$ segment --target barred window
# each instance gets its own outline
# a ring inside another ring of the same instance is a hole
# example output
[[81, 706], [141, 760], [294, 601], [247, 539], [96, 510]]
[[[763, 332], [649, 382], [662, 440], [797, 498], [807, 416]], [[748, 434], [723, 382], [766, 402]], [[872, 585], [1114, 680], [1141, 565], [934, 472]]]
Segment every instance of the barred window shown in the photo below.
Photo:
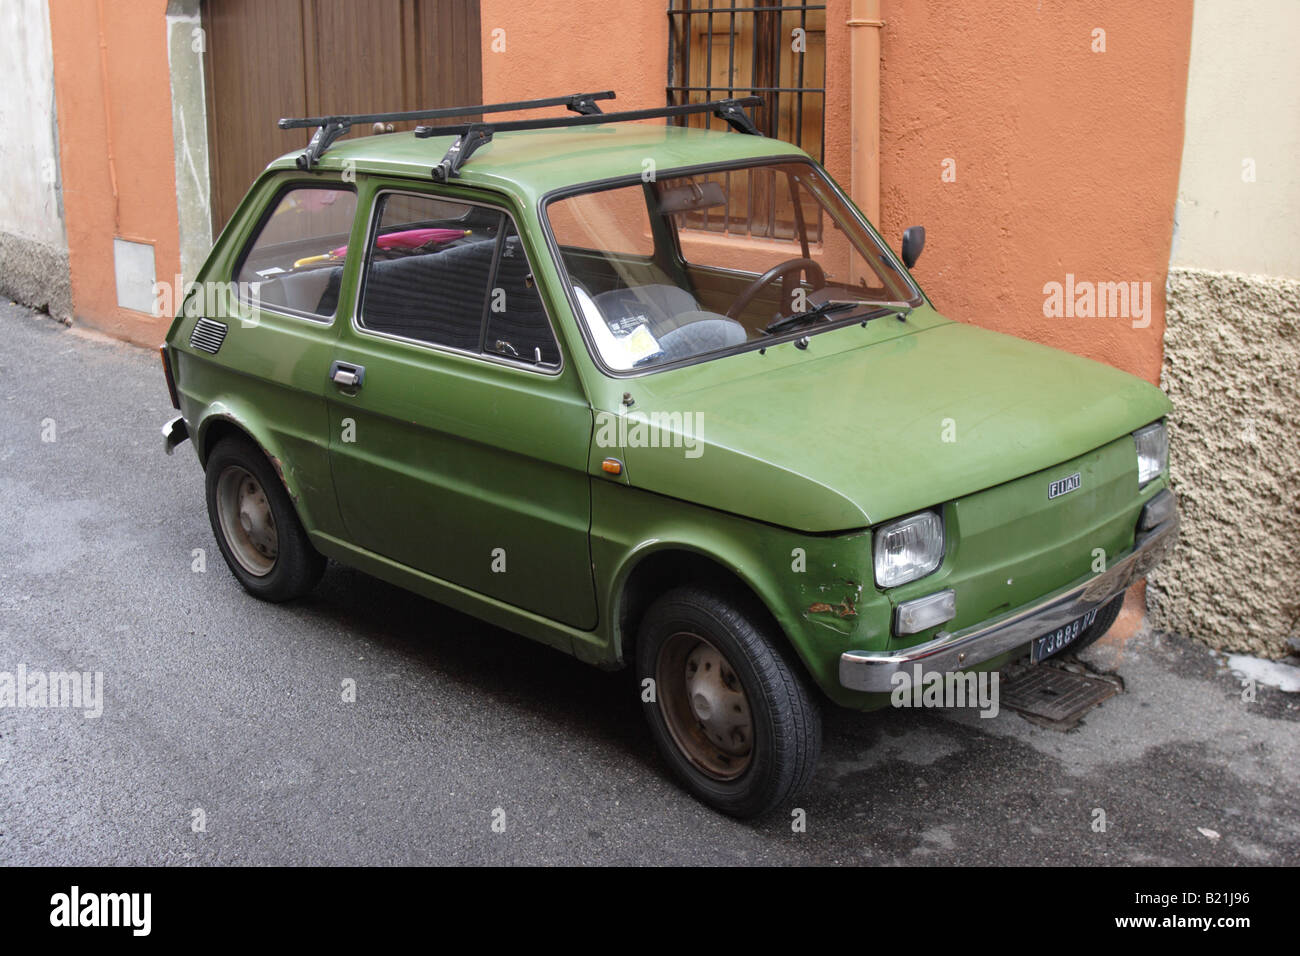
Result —
[[[732, 97], [761, 96], [766, 104], [750, 111], [757, 127], [766, 135], [794, 143], [819, 160], [824, 159], [824, 125], [826, 26], [826, 6], [773, 0], [670, 0], [670, 46], [667, 98], [669, 106]], [[773, 189], [767, 177], [733, 173], [726, 185], [729, 205], [688, 218], [687, 227], [738, 236], [784, 238], [793, 235], [798, 217], [788, 191]], [[727, 129], [726, 124], [707, 113], [677, 118], [679, 124], [702, 128]], [[821, 240], [821, 218], [817, 209], [809, 208], [806, 224], [810, 239]]]

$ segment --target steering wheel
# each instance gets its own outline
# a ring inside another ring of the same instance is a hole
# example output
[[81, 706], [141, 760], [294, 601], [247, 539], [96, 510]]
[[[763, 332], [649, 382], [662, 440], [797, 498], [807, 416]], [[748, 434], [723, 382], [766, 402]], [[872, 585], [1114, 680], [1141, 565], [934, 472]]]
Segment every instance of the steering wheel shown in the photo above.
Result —
[[806, 272], [816, 291], [826, 286], [825, 272], [817, 262], [809, 258], [796, 257], [775, 265], [753, 281], [740, 294], [726, 314], [728, 318], [735, 319], [747, 307], [763, 288], [778, 278], [782, 279], [782, 298], [783, 308], [792, 301], [796, 285], [791, 277]]

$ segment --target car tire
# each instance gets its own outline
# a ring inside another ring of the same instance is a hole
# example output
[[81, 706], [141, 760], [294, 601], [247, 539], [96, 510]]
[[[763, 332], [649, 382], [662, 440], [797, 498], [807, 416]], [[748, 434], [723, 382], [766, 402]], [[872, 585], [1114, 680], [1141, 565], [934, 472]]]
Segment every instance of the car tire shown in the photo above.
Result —
[[649, 607], [640, 624], [634, 663], [644, 711], [657, 746], [678, 780], [701, 801], [733, 817], [757, 817], [794, 798], [810, 780], [821, 748], [822, 729], [819, 705], [796, 663], [781, 646], [779, 633], [740, 601], [695, 587], [681, 587], [664, 594]]
[[212, 529], [225, 561], [240, 584], [253, 596], [272, 602], [282, 602], [306, 595], [319, 581], [327, 561], [312, 546], [281, 481], [263, 451], [246, 438], [229, 437], [220, 440], [209, 455], [205, 467], [207, 508]]
[[1125, 594], [1121, 593], [1115, 597], [1098, 612], [1097, 616], [1087, 630], [1067, 649], [1069, 654], [1076, 654], [1094, 643], [1107, 633], [1114, 624], [1123, 606]]

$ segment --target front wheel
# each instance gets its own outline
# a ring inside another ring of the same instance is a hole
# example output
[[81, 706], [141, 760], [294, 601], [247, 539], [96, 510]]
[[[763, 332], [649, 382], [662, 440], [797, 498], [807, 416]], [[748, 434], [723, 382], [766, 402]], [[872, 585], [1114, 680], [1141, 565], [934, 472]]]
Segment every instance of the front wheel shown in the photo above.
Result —
[[794, 662], [787, 659], [767, 625], [738, 602], [694, 587], [681, 587], [661, 596], [644, 615], [637, 640], [636, 667], [639, 686], [653, 688], [653, 694], [642, 693], [643, 706], [654, 740], [675, 775], [697, 798], [729, 815], [744, 818], [759, 816], [794, 798], [811, 777], [821, 746], [821, 720], [817, 702]]

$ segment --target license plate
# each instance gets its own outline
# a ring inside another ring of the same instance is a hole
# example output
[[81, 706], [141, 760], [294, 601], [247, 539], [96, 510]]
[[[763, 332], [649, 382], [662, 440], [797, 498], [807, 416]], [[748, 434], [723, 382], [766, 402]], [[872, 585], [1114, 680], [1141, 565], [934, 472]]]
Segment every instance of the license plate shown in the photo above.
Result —
[[1077, 619], [1031, 642], [1031, 662], [1037, 663], [1060, 652], [1072, 644], [1094, 622], [1099, 609], [1094, 609]]

